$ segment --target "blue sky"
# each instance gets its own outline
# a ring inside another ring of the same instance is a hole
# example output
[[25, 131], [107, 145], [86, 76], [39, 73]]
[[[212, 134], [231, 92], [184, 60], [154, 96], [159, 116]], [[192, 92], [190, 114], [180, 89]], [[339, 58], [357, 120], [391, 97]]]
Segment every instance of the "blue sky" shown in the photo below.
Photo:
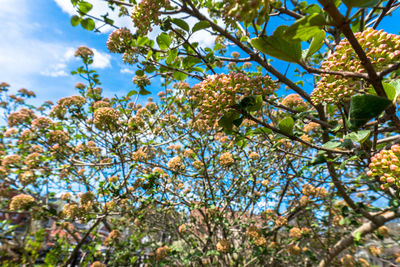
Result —
[[[102, 87], [106, 96], [125, 93], [135, 88], [131, 82], [135, 72], [132, 67], [127, 65], [122, 62], [120, 55], [109, 54], [105, 44], [112, 27], [102, 27], [102, 33], [89, 32], [81, 28], [81, 26], [71, 27], [70, 18], [74, 13], [74, 9], [69, 0], [0, 0], [1, 11], [0, 18], [0, 52], [0, 82], [8, 82], [13, 91], [23, 87], [36, 92], [38, 98], [35, 102], [39, 104], [46, 100], [54, 101], [62, 97], [75, 94], [74, 86], [76, 82], [81, 81], [78, 77], [69, 74], [81, 63], [73, 56], [76, 46], [85, 45], [95, 50], [95, 61], [93, 66], [100, 74], [100, 78], [103, 83]], [[395, 17], [383, 19], [382, 26], [386, 31], [397, 34], [399, 33], [399, 24], [393, 23], [398, 17], [395, 11]], [[92, 14], [96, 16], [110, 12], [104, 0], [90, 0], [94, 7]], [[130, 18], [118, 18], [116, 14], [111, 13], [110, 17], [116, 21], [116, 25], [120, 26], [133, 27]], [[200, 32], [195, 37], [203, 46], [213, 43], [213, 38]], [[287, 68], [287, 63], [276, 64], [274, 66], [283, 71]], [[196, 21], [189, 21], [193, 25]]]
[[[0, 33], [2, 37], [0, 41], [0, 82], [6, 82], [10, 84], [13, 91], [23, 87], [35, 91], [37, 95], [38, 103], [48, 100], [54, 101], [62, 97], [75, 94], [74, 87], [76, 82], [81, 81], [79, 77], [70, 75], [70, 72], [80, 65], [80, 61], [73, 56], [76, 46], [85, 45], [94, 49], [95, 54], [93, 67], [100, 73], [106, 95], [110, 96], [118, 92], [124, 92], [134, 89], [131, 81], [133, 76], [132, 68], [122, 62], [119, 55], [109, 54], [106, 47], [106, 41], [112, 27], [103, 28], [104, 32], [100, 33], [88, 32], [80, 27], [71, 27], [70, 18], [74, 11], [69, 0], [0, 0], [1, 11], [0, 16]], [[99, 2], [95, 6], [94, 14], [103, 14], [106, 10], [106, 6], [103, 1], [97, 0], [91, 2]], [[128, 17], [124, 19], [118, 19], [118, 25], [126, 25], [130, 22]]]
[[[95, 33], [84, 30], [81, 26], [73, 27], [70, 23], [70, 18], [75, 12], [70, 0], [0, 0], [1, 11], [0, 16], [0, 34], [4, 37], [0, 39], [0, 81], [10, 83], [12, 92], [24, 87], [35, 92], [38, 98], [34, 102], [40, 104], [46, 100], [55, 101], [62, 97], [76, 94], [74, 88], [75, 82], [82, 81], [79, 77], [70, 75], [70, 72], [80, 65], [80, 61], [73, 56], [75, 49], [82, 44], [94, 49], [95, 54], [93, 68], [99, 72], [105, 96], [120, 95], [135, 88], [132, 82], [134, 71], [133, 67], [123, 63], [120, 55], [108, 53], [106, 46], [107, 39], [113, 28], [108, 26], [102, 28], [102, 33]], [[116, 25], [132, 28], [130, 17], [118, 18], [117, 14], [109, 10], [104, 0], [90, 0], [94, 7], [90, 14], [97, 16], [110, 12], [110, 18], [115, 20]], [[194, 38], [204, 45], [211, 44], [214, 39], [199, 32]], [[188, 24], [195, 24], [194, 20]]]

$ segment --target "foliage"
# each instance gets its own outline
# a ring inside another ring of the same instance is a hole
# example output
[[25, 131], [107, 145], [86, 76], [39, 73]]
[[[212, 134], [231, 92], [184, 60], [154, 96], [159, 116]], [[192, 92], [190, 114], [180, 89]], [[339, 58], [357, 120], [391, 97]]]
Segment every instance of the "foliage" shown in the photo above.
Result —
[[[84, 64], [73, 72], [86, 82], [76, 84], [77, 95], [62, 98], [55, 104], [47, 102], [40, 106], [32, 106], [27, 99], [35, 94], [23, 88], [15, 95], [7, 93], [11, 85], [0, 83], [1, 105], [7, 124], [1, 128], [1, 205], [5, 213], [26, 215], [27, 221], [16, 222], [9, 219], [1, 222], [1, 261], [4, 266], [41, 263], [47, 266], [133, 266], [143, 261], [152, 266], [346, 266], [368, 266], [368, 259], [352, 256], [362, 250], [388, 261], [400, 260], [400, 255], [383, 253], [384, 239], [395, 242], [400, 238], [385, 225], [399, 217], [399, 142], [400, 121], [397, 115], [399, 52], [399, 36], [375, 28], [400, 5], [395, 1], [317, 1], [320, 3], [267, 1], [195, 0], [170, 1], [166, 0], [120, 1], [108, 0], [109, 8], [131, 18], [135, 30], [118, 28], [110, 34], [107, 44], [110, 53], [122, 54], [122, 60], [137, 70], [133, 82], [139, 88], [124, 95], [107, 98], [103, 96], [99, 75], [92, 69], [93, 51], [80, 46], [75, 54]], [[101, 29], [90, 14], [93, 5], [83, 0], [71, 0], [79, 13], [70, 19], [73, 26], [80, 24], [87, 30]], [[205, 34], [215, 42], [210, 47], [195, 39], [197, 33]], [[157, 98], [151, 97], [145, 102], [142, 97], [151, 93], [150, 85], [158, 91]], [[95, 20], [114, 25], [106, 14]], [[380, 248], [370, 246], [371, 241], [379, 242]], [[153, 82], [155, 78], [163, 81], [161, 86]], [[285, 72], [279, 70], [289, 62]]]

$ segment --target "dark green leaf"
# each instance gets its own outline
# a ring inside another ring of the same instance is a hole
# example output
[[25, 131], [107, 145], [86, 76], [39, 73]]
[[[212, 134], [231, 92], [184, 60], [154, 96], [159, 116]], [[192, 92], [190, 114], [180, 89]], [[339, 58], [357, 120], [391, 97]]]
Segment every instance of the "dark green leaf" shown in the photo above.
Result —
[[143, 76], [144, 75], [144, 71], [140, 69], [139, 68], [136, 72], [136, 75], [139, 76]]
[[83, 19], [81, 22], [82, 27], [87, 30], [92, 31], [95, 27], [95, 22], [90, 18], [85, 18], [87, 19]]
[[152, 93], [144, 88], [140, 88], [139, 94], [142, 95], [147, 95]]
[[240, 113], [234, 110], [230, 110], [232, 111], [229, 111], [222, 116], [218, 122], [218, 125], [222, 127], [227, 134], [228, 132], [228, 134], [232, 132], [233, 124], [234, 126], [234, 121], [240, 118]]
[[240, 108], [241, 108], [249, 112], [257, 111], [262, 107], [263, 101], [262, 96], [260, 95], [257, 95], [253, 96], [247, 96], [243, 98], [239, 104]]
[[172, 18], [171, 21], [173, 23], [181, 28], [186, 31], [189, 32], [190, 29], [188, 24], [183, 20], [182, 19]]
[[81, 18], [79, 16], [75, 15], [71, 17], [71, 25], [75, 27], [75, 26], [79, 25], [80, 21], [81, 23]]
[[201, 21], [197, 23], [193, 26], [192, 30], [193, 34], [195, 32], [209, 27], [209, 22], [207, 21]]
[[367, 94], [363, 95], [359, 94], [351, 97], [350, 105], [349, 126], [350, 129], [355, 130], [359, 128], [365, 124], [370, 120], [378, 116], [388, 107], [393, 103], [389, 99], [377, 96]]
[[301, 40], [289, 40], [283, 38], [283, 32], [289, 27], [284, 25], [278, 27], [275, 31], [272, 36], [264, 36], [251, 39], [251, 44], [258, 50], [266, 54], [284, 61], [292, 62], [296, 63], [300, 61], [302, 55], [301, 44]]
[[309, 161], [308, 165], [311, 165], [312, 166], [324, 163], [327, 161], [326, 156], [324, 153], [318, 153], [316, 156]]

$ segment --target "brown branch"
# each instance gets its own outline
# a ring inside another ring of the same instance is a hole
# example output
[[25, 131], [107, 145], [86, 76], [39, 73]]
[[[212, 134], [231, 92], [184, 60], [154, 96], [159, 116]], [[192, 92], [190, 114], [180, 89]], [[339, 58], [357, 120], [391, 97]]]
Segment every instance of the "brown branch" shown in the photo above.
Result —
[[388, 212], [388, 213], [381, 215], [375, 217], [377, 223], [375, 224], [371, 222], [365, 223], [361, 226], [352, 232], [351, 234], [344, 237], [333, 246], [329, 251], [328, 255], [324, 259], [320, 261], [318, 267], [325, 267], [329, 265], [335, 257], [348, 247], [352, 245], [354, 241], [354, 236], [359, 233], [364, 236], [372, 232], [389, 221], [399, 217], [400, 215], [399, 213], [392, 212]]
[[89, 235], [93, 230], [103, 219], [103, 217], [101, 217], [96, 220], [96, 221], [90, 228], [82, 238], [78, 244], [77, 244], [69, 257], [66, 261], [62, 266], [64, 267], [68, 267], [68, 266], [73, 260], [77, 255], [81, 247], [86, 240]]
[[379, 24], [386, 14], [390, 9], [392, 5], [394, 2], [394, 0], [389, 0], [387, 4], [380, 14], [378, 18], [375, 22], [372, 28], [375, 29], [376, 29]]
[[350, 77], [357, 78], [368, 79], [368, 75], [364, 73], [351, 72], [343, 71], [334, 71], [319, 69], [314, 68], [307, 65], [303, 63], [298, 64], [301, 65], [304, 69], [310, 73], [323, 74], [338, 75], [344, 77]]

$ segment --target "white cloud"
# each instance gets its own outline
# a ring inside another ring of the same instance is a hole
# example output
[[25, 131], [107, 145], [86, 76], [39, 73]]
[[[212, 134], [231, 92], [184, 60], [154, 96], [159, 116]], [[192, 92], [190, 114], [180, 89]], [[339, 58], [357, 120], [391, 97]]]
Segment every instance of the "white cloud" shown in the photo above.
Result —
[[120, 73], [125, 74], [133, 74], [136, 72], [132, 70], [127, 68], [122, 68], [120, 71]]
[[57, 4], [63, 11], [64, 12], [72, 16], [72, 15], [76, 14], [75, 8], [72, 4], [70, 0], [54, 0]]
[[109, 54], [101, 52], [95, 49], [92, 49], [94, 53], [92, 67], [94, 68], [103, 69], [111, 66], [111, 65], [110, 61], [111, 57]]

